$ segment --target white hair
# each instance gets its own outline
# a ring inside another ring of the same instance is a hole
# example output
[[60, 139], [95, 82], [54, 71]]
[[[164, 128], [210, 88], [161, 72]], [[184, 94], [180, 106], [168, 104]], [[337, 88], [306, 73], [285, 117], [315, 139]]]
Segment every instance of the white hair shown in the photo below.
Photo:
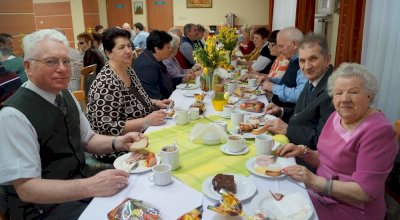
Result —
[[298, 43], [303, 39], [303, 34], [300, 30], [295, 27], [286, 27], [278, 32], [278, 35], [282, 36], [286, 39], [290, 41], [294, 41]]
[[344, 62], [335, 70], [329, 78], [328, 80], [327, 87], [329, 95], [332, 96], [333, 94], [334, 85], [337, 79], [340, 78], [345, 78], [356, 77], [364, 81], [363, 85], [369, 95], [370, 95], [371, 99], [370, 103], [373, 103], [374, 99], [375, 98], [378, 91], [378, 83], [376, 77], [364, 66], [357, 63], [348, 63]]
[[179, 48], [180, 44], [180, 40], [179, 35], [178, 37], [175, 33], [169, 32], [170, 36], [171, 34], [172, 40], [170, 43], [171, 50], [173, 50], [177, 48]]
[[32, 59], [36, 56], [37, 52], [37, 46], [41, 41], [46, 40], [50, 40], [57, 41], [64, 44], [67, 48], [69, 45], [68, 41], [64, 35], [58, 31], [53, 29], [44, 29], [32, 33], [24, 37], [23, 40], [24, 60], [27, 60]]

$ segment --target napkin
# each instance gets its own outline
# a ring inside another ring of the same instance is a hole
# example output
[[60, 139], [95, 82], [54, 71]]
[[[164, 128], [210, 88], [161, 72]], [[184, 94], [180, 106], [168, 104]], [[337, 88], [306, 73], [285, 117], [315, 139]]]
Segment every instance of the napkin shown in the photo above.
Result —
[[205, 136], [211, 134], [215, 136], [220, 139], [220, 143], [226, 143], [228, 135], [220, 128], [220, 126], [213, 123], [204, 124], [200, 123], [199, 123], [194, 126], [190, 132], [189, 136], [189, 140], [194, 143], [199, 144], [203, 144], [203, 140]]
[[280, 201], [276, 201], [274, 198], [273, 201], [274, 205], [283, 213], [288, 217], [295, 215], [303, 211], [306, 211], [310, 209], [310, 205], [305, 200], [303, 196], [298, 192], [295, 193], [283, 195], [285, 196]]

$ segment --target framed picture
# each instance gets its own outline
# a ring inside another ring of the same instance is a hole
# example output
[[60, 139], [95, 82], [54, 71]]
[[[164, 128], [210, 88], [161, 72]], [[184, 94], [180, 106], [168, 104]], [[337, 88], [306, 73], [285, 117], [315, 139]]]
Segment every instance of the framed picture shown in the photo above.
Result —
[[139, 2], [133, 2], [134, 14], [137, 15], [142, 15], [143, 13], [143, 2], [141, 1], [137, 1]]
[[212, 0], [186, 0], [187, 2], [187, 8], [212, 8]]

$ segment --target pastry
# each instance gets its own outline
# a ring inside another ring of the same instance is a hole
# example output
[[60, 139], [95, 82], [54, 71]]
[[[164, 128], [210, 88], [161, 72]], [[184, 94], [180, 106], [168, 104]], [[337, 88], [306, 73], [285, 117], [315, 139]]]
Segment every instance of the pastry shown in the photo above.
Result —
[[214, 190], [218, 192], [222, 189], [224, 189], [231, 192], [235, 194], [237, 192], [236, 185], [234, 180], [234, 176], [232, 175], [217, 174], [212, 180], [212, 183]]
[[262, 102], [258, 101], [253, 101], [254, 100], [250, 101], [246, 101], [240, 104], [240, 109], [243, 110], [251, 112], [255, 112], [258, 113], [262, 112], [265, 106], [266, 105]]

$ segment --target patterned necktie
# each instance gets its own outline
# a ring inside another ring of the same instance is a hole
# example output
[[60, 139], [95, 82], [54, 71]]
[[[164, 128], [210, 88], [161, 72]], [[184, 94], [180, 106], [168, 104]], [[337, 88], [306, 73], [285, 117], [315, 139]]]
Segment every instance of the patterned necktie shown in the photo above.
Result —
[[67, 108], [63, 98], [59, 93], [58, 95], [56, 95], [55, 103], [57, 108], [61, 110], [65, 116], [67, 112]]

